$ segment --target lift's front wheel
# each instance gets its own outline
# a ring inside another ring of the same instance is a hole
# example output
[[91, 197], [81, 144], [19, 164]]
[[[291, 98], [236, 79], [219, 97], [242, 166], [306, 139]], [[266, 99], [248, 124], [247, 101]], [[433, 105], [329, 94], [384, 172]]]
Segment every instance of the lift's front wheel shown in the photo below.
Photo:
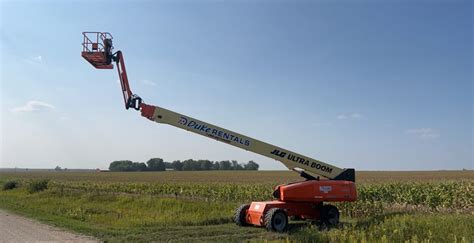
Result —
[[288, 225], [288, 217], [284, 210], [277, 208], [271, 208], [265, 215], [264, 223], [267, 230], [272, 231], [283, 232], [287, 229]]

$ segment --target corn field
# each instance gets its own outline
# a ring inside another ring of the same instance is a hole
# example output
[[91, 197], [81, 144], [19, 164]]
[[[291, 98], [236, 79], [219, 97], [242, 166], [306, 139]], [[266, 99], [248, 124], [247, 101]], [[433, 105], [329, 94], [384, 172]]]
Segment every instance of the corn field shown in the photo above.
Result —
[[[416, 182], [373, 184], [361, 185], [357, 186], [358, 196], [358, 202], [338, 203], [338, 207], [344, 215], [352, 216], [371, 215], [379, 214], [397, 207], [407, 209], [431, 211], [468, 212], [474, 213], [474, 181], [452, 181], [450, 182]], [[271, 200], [272, 190], [277, 185], [266, 183], [251, 184], [221, 183], [196, 184], [190, 183], [134, 183], [112, 182], [96, 182], [88, 181], [80, 182], [50, 181], [49, 186], [50, 190], [56, 193], [73, 192], [103, 193], [122, 194], [151, 195], [165, 197], [174, 197], [180, 199], [202, 200], [213, 202], [236, 202], [243, 203], [252, 201]], [[28, 184], [30, 180], [22, 180], [20, 184]]]

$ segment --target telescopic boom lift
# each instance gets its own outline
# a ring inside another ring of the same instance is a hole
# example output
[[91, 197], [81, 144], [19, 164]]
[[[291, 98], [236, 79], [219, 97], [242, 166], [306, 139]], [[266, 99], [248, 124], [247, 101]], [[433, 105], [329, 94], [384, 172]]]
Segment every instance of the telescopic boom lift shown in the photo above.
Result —
[[[285, 231], [288, 225], [288, 218], [306, 220], [318, 220], [328, 225], [339, 224], [339, 211], [335, 206], [323, 203], [326, 202], [355, 201], [357, 197], [355, 182], [355, 169], [343, 169], [335, 166], [247, 136], [161, 107], [147, 104], [137, 95], [131, 92], [122, 51], [113, 52], [113, 37], [107, 32], [83, 32], [83, 49], [81, 55], [85, 59], [97, 69], [113, 69], [113, 63], [116, 64], [122, 90], [125, 108], [140, 111], [142, 116], [156, 122], [167, 124], [201, 135], [280, 161], [289, 169], [298, 172], [306, 181], [298, 182], [277, 186], [273, 194], [276, 200], [263, 202], [255, 202], [243, 205], [236, 210], [234, 220], [237, 225], [244, 226], [250, 225], [263, 226], [272, 231]], [[328, 179], [320, 180], [319, 177], [320, 175]], [[319, 175], [315, 177], [307, 172]]]

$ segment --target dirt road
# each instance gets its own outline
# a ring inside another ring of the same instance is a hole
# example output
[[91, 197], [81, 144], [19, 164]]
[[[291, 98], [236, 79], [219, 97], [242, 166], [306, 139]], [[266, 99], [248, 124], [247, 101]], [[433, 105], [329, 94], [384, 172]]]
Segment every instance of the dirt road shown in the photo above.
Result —
[[0, 211], [0, 242], [100, 242], [97, 239], [90, 237], [72, 233], [50, 226], [37, 222], [37, 221], [20, 216], [1, 210]]

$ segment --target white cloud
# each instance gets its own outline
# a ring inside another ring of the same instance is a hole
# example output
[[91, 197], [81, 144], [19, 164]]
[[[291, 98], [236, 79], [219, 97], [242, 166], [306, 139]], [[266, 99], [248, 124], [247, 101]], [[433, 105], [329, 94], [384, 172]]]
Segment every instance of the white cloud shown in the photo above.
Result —
[[44, 102], [38, 101], [28, 101], [25, 105], [13, 108], [12, 111], [21, 113], [22, 112], [47, 112], [52, 111], [56, 108], [52, 105]]
[[38, 55], [40, 56], [33, 57], [33, 60], [38, 62], [42, 62], [42, 56]]
[[155, 81], [147, 80], [141, 80], [141, 83], [145, 85], [151, 86], [155, 86], [158, 84], [154, 82]]
[[435, 139], [441, 136], [440, 135], [436, 130], [435, 130], [431, 128], [417, 128], [413, 129], [409, 129], [404, 132], [407, 134], [412, 134], [418, 136], [419, 138], [430, 139]]
[[27, 62], [32, 63], [42, 63], [43, 59], [41, 55], [37, 55], [39, 56], [31, 56], [26, 59]]
[[350, 117], [354, 119], [359, 119], [364, 118], [362, 117], [364, 116], [359, 113], [353, 113], [349, 115], [351, 116]]
[[364, 116], [362, 114], [358, 113], [350, 113], [346, 114], [339, 114], [337, 117], [337, 119], [344, 120], [349, 119], [353, 119], [355, 120], [364, 118]]

